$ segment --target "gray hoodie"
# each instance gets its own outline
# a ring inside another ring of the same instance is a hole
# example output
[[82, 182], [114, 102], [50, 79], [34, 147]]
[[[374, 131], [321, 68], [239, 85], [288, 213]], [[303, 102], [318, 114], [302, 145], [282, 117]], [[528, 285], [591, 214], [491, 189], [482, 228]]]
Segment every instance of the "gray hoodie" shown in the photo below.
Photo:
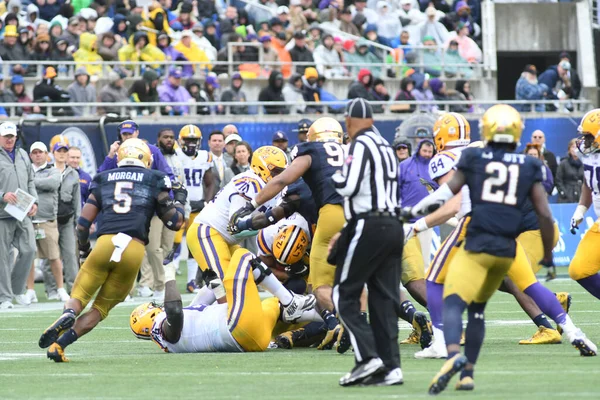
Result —
[[62, 177], [62, 182], [60, 188], [60, 198], [62, 202], [71, 204], [75, 212], [74, 216], [76, 221], [81, 212], [81, 199], [79, 173], [74, 169], [68, 166], [67, 166], [61, 175]]
[[[82, 75], [88, 76], [88, 82], [84, 87], [76, 80], [67, 87], [67, 90], [70, 96], [70, 102], [75, 103], [91, 103], [96, 102], [96, 91], [95, 87], [89, 84], [89, 76], [84, 67], [79, 67], [75, 73], [75, 77]], [[75, 116], [82, 116], [84, 113], [84, 107], [71, 107]], [[91, 107], [88, 112], [90, 114], [96, 114], [96, 110], [95, 107]]]
[[34, 173], [34, 180], [36, 189], [39, 196], [38, 210], [36, 215], [32, 218], [34, 222], [52, 221], [56, 219], [58, 208], [58, 192], [61, 181], [61, 175], [60, 171], [49, 164], [45, 164], [47, 165]]
[[6, 151], [0, 147], [0, 219], [13, 218], [9, 214], [4, 211], [5, 203], [1, 200], [4, 193], [11, 192], [16, 192], [18, 188], [23, 190], [38, 199], [38, 195], [34, 183], [34, 174], [32, 165], [29, 156], [25, 150], [18, 148], [15, 149], [15, 159], [14, 163]]

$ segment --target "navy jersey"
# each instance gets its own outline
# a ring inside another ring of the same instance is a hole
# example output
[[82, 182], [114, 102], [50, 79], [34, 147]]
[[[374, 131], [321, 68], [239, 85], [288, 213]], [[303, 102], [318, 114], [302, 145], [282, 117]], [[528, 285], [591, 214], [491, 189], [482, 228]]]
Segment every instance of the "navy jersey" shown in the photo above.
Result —
[[285, 196], [290, 195], [298, 195], [300, 198], [300, 205], [297, 211], [300, 214], [306, 219], [310, 227], [312, 224], [316, 224], [318, 217], [318, 210], [310, 189], [301, 177], [299, 180], [288, 186], [286, 191]]
[[343, 199], [336, 191], [331, 177], [342, 168], [345, 158], [344, 152], [342, 146], [335, 142], [303, 142], [294, 147], [291, 155], [292, 159], [301, 156], [306, 155], [311, 157], [311, 165], [309, 169], [302, 177], [312, 192], [314, 200], [318, 209], [327, 204], [343, 204]]
[[539, 230], [539, 223], [538, 219], [537, 214], [531, 201], [528, 198], [522, 210], [523, 217], [522, 218], [521, 224], [519, 228], [519, 234], [528, 231]]
[[171, 187], [170, 178], [162, 172], [138, 167], [122, 167], [105, 171], [96, 175], [91, 183], [90, 191], [96, 199], [100, 213], [97, 219], [97, 231], [98, 235], [123, 233], [140, 240], [147, 244], [150, 222], [157, 208], [157, 196], [162, 191], [169, 191]]
[[529, 198], [529, 194], [533, 185], [537, 182], [543, 182], [545, 170], [541, 162], [534, 158], [521, 154], [511, 153], [504, 150], [487, 147], [483, 148], [468, 148], [463, 151], [457, 167], [466, 177], [466, 183], [469, 188], [472, 205], [471, 220], [467, 229], [465, 245], [466, 250], [478, 253], [485, 253], [502, 257], [514, 257], [516, 253], [516, 244], [515, 239], [519, 234], [523, 216], [523, 209]]

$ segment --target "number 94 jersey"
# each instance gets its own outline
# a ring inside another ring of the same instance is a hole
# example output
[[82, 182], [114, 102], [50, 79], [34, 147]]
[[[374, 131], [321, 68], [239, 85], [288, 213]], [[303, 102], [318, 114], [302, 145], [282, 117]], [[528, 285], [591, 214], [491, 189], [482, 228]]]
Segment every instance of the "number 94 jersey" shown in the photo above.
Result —
[[311, 157], [311, 165], [309, 169], [302, 177], [312, 192], [318, 210], [327, 204], [343, 204], [343, 199], [336, 191], [331, 177], [342, 168], [346, 156], [341, 145], [335, 142], [304, 142], [297, 145], [292, 151], [291, 156], [292, 160], [297, 157], [306, 155]]
[[514, 257], [516, 253], [516, 243], [515, 238], [519, 235], [523, 209], [529, 198], [529, 194], [533, 185], [544, 180], [546, 171], [541, 161], [532, 157], [521, 154], [511, 153], [504, 149], [484, 148], [468, 148], [463, 150], [456, 168], [465, 175], [466, 183], [470, 190], [470, 195], [472, 206], [471, 221], [468, 225], [465, 244], [465, 249], [477, 253], [485, 253], [500, 257]]
[[147, 244], [150, 222], [155, 212], [157, 205], [157, 196], [162, 191], [169, 191], [171, 187], [170, 177], [160, 171], [147, 169], [139, 167], [121, 167], [101, 172], [95, 176], [90, 186], [90, 192], [96, 199], [100, 212], [97, 218], [97, 235], [124, 233]]
[[579, 154], [579, 157], [583, 160], [585, 182], [592, 194], [594, 209], [596, 216], [600, 218], [600, 153], [592, 153], [594, 154], [584, 155]]
[[203, 188], [203, 182], [204, 174], [211, 168], [212, 162], [212, 155], [207, 151], [203, 150], [199, 150], [194, 158], [190, 157], [183, 153], [181, 149], [176, 149], [176, 154], [182, 165], [182, 173], [184, 180], [183, 182], [188, 192], [188, 201], [198, 201], [204, 199]]

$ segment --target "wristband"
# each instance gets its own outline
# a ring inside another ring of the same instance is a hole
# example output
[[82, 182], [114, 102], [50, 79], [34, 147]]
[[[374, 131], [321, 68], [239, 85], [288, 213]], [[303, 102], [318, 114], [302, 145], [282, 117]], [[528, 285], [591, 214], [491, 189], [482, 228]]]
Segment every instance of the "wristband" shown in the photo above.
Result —
[[254, 208], [254, 209], [258, 208], [259, 205], [258, 204], [255, 199], [252, 199], [250, 203]]
[[253, 218], [246, 218], [248, 219], [240, 220], [237, 223], [237, 227], [239, 230], [241, 232], [249, 230], [253, 230], [252, 219]]
[[273, 213], [272, 209], [269, 209], [265, 214], [265, 216], [267, 220], [270, 224], [275, 224], [273, 223], [277, 222], [275, 217], [273, 214]]
[[584, 216], [588, 209], [589, 208], [585, 206], [580, 204], [577, 206], [572, 218], [576, 220], [580, 220], [584, 218]]
[[425, 217], [419, 219], [414, 223], [413, 228], [416, 232], [422, 232], [428, 229], [428, 226], [425, 220]]

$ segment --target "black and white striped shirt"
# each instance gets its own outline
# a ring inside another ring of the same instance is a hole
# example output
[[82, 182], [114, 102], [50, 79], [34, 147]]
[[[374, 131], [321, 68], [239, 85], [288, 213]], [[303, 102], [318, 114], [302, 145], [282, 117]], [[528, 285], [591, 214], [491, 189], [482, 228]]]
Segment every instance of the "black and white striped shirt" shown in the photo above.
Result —
[[389, 212], [394, 213], [398, 205], [397, 188], [397, 164], [393, 149], [385, 139], [377, 132], [376, 128], [372, 127], [358, 133], [351, 145], [342, 173], [333, 175], [334, 184], [338, 193], [344, 197], [344, 208], [345, 216], [348, 221], [360, 214], [370, 212]]

